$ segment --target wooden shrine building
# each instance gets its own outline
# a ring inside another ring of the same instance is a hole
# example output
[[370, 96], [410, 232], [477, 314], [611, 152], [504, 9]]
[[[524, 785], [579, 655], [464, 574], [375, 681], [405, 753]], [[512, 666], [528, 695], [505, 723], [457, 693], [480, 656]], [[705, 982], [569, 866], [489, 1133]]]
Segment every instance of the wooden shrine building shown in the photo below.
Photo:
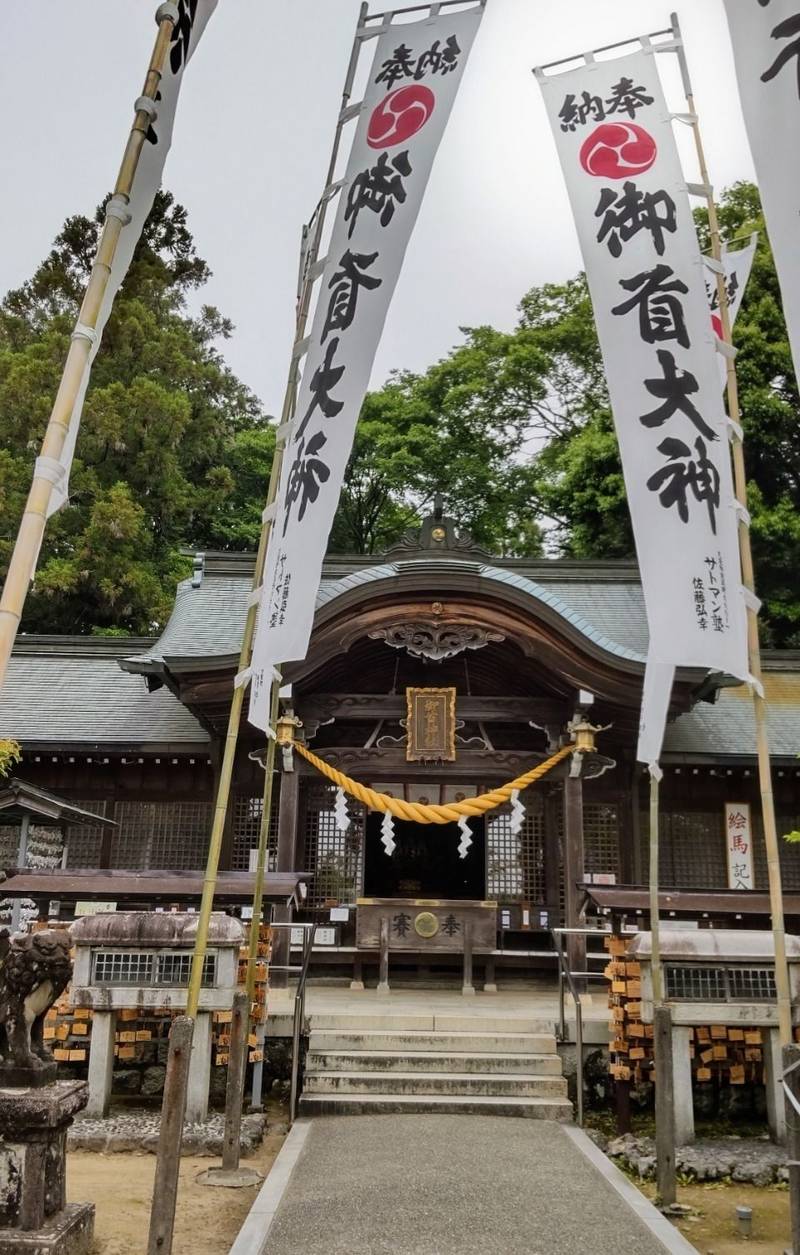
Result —
[[[499, 559], [482, 552], [439, 513], [383, 557], [330, 557], [326, 560], [308, 658], [286, 666], [284, 707], [301, 719], [306, 743], [317, 755], [359, 781], [408, 800], [453, 801], [505, 783], [548, 756], [581, 706], [604, 731], [588, 776], [570, 778], [568, 760], [522, 797], [526, 813], [517, 832], [509, 805], [471, 823], [472, 845], [461, 859], [459, 828], [396, 822], [394, 854], [386, 855], [379, 816], [350, 801], [346, 828], [336, 818], [334, 788], [298, 755], [280, 762], [270, 830], [270, 870], [305, 874], [308, 892], [300, 915], [327, 923], [319, 955], [348, 973], [360, 950], [375, 950], [358, 925], [373, 899], [402, 904], [426, 902], [470, 903], [490, 912], [497, 959], [525, 967], [523, 956], [548, 945], [547, 928], [560, 922], [576, 924], [588, 886], [644, 886], [647, 882], [647, 787], [634, 755], [648, 635], [636, 565], [626, 563]], [[181, 906], [191, 905], [205, 860], [215, 787], [254, 565], [246, 554], [198, 554], [194, 575], [180, 584], [171, 618], [159, 639], [20, 637], [3, 697], [0, 733], [19, 739], [24, 756], [17, 775], [115, 823], [64, 827], [58, 868], [39, 864], [24, 881], [44, 910], [57, 898], [68, 915], [79, 893], [88, 899], [113, 893], [113, 873], [140, 872], [143, 895], [162, 881]], [[667, 890], [730, 890], [725, 806], [751, 807], [747, 832], [753, 891], [766, 890], [766, 867], [760, 826], [750, 693], [725, 677], [685, 670], [677, 678], [664, 757], [661, 885]], [[776, 651], [765, 659], [778, 818], [781, 833], [800, 827], [800, 655]], [[221, 867], [241, 888], [258, 837], [263, 781], [263, 738], [243, 724]], [[446, 742], [435, 748], [439, 714], [429, 704], [432, 751], [409, 757], [409, 694], [424, 689], [452, 690], [455, 703]], [[408, 939], [405, 925], [396, 938], [410, 965], [430, 966], [422, 933]], [[800, 847], [782, 844], [786, 893], [800, 892]], [[17, 833], [0, 827], [0, 867], [14, 867]], [[242, 905], [242, 892], [221, 905]]]

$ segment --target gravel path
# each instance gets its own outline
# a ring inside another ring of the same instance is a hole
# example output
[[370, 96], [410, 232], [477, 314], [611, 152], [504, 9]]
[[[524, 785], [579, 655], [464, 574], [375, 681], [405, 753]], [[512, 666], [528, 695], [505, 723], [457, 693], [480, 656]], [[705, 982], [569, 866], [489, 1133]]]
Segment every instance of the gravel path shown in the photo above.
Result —
[[269, 1255], [308, 1255], [313, 1250], [332, 1255], [484, 1255], [492, 1250], [507, 1255], [665, 1255], [666, 1249], [577, 1148], [561, 1126], [549, 1122], [497, 1117], [389, 1115], [315, 1119], [269, 1235]]

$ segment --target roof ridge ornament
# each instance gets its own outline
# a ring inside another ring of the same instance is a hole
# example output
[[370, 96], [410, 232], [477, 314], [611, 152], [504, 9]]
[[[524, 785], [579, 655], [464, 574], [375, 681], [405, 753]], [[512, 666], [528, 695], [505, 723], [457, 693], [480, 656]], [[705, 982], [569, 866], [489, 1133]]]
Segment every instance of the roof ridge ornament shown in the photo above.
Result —
[[478, 545], [468, 531], [460, 527], [456, 519], [445, 514], [443, 496], [438, 492], [434, 498], [433, 511], [423, 518], [419, 527], [407, 530], [397, 543], [387, 550], [384, 557], [388, 559], [409, 558], [417, 554], [426, 556], [433, 553], [445, 558], [473, 554], [486, 558], [492, 556]]

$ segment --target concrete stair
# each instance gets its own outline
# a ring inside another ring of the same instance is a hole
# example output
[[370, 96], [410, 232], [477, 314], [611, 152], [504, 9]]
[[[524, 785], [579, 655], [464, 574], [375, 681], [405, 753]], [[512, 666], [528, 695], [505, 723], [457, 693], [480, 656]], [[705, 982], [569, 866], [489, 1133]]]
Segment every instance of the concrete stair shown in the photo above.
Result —
[[326, 1015], [313, 1017], [300, 1111], [307, 1115], [426, 1112], [504, 1115], [567, 1121], [573, 1116], [552, 1029], [546, 1024], [514, 1017], [458, 1016]]

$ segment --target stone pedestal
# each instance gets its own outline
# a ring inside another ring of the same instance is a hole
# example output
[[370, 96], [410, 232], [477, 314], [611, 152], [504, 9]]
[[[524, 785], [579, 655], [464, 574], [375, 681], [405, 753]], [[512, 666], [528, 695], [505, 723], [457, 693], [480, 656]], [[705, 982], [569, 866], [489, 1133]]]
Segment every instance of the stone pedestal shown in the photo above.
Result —
[[782, 1050], [779, 1030], [775, 1028], [765, 1030], [764, 1061], [764, 1076], [768, 1121], [771, 1135], [774, 1141], [783, 1145], [787, 1139], [786, 1112], [786, 1102], [783, 1089], [783, 1073]]
[[89, 1087], [83, 1082], [57, 1082], [41, 1088], [0, 1088], [0, 1255], [15, 1255], [27, 1251], [41, 1255], [88, 1255], [93, 1239], [95, 1206], [88, 1204], [67, 1205], [65, 1171], [66, 1135], [74, 1116], [87, 1105]]
[[208, 1117], [210, 1074], [212, 1062], [212, 1018], [210, 1013], [199, 1011], [195, 1021], [188, 1078], [185, 1118], [186, 1123], [204, 1123]]
[[89, 1097], [87, 1108], [87, 1116], [98, 1119], [108, 1116], [112, 1090], [115, 1041], [116, 1015], [114, 1011], [101, 1011], [95, 1010], [92, 1022], [88, 1075]]
[[675, 1138], [676, 1146], [686, 1146], [693, 1142], [695, 1137], [691, 1056], [691, 1047], [690, 1028], [681, 1026], [673, 1026], [672, 1032], [673, 1087], [675, 1120]]

